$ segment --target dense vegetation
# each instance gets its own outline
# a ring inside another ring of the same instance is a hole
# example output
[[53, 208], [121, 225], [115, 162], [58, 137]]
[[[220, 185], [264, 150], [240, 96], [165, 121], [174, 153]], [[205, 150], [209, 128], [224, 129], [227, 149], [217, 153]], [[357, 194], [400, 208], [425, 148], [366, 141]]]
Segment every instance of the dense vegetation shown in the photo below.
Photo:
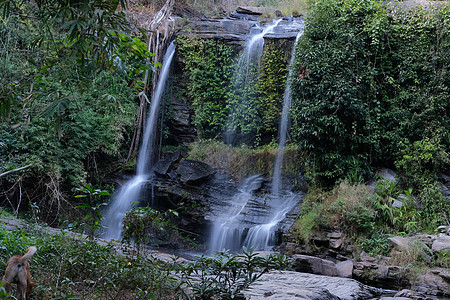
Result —
[[366, 180], [377, 166], [396, 166], [412, 188], [423, 188], [426, 183], [435, 181], [437, 173], [448, 169], [450, 160], [448, 156], [450, 119], [448, 114], [450, 110], [449, 86], [450, 42], [449, 20], [450, 12], [448, 5], [427, 11], [422, 8], [399, 9], [394, 5], [390, 8], [378, 1], [344, 1], [326, 0], [318, 2], [308, 15], [308, 25], [298, 47], [293, 82], [293, 133], [300, 148], [308, 153], [311, 177], [323, 182], [332, 183], [343, 177], [359, 180]]
[[[209, 138], [222, 137], [224, 132], [228, 130], [241, 136], [233, 143], [237, 144], [244, 142], [253, 146], [257, 146], [271, 142], [276, 139], [278, 123], [280, 116], [284, 90], [284, 85], [287, 73], [287, 60], [283, 52], [274, 45], [269, 43], [261, 59], [259, 69], [256, 63], [250, 63], [248, 73], [244, 79], [236, 70], [243, 67], [236, 64], [239, 54], [235, 47], [225, 44], [221, 41], [198, 39], [180, 36], [177, 40], [178, 54], [182, 63], [184, 84], [179, 87], [184, 90], [195, 111], [193, 122], [196, 126], [201, 138]], [[240, 81], [246, 81], [245, 85]]]
[[[344, 232], [358, 253], [363, 250], [372, 255], [389, 255], [391, 251], [387, 238], [393, 235], [413, 235], [419, 232], [435, 233], [437, 226], [447, 224], [450, 213], [450, 199], [442, 195], [438, 174], [449, 172], [450, 120], [449, 74], [450, 60], [450, 5], [444, 4], [425, 10], [420, 7], [399, 8], [396, 3], [388, 4], [375, 1], [325, 0], [318, 2], [308, 15], [307, 27], [296, 50], [293, 84], [292, 130], [296, 144], [303, 153], [311, 188], [302, 205], [302, 212], [297, 224], [296, 235], [299, 241], [311, 246], [311, 238], [329, 228], [338, 228]], [[442, 252], [440, 256], [424, 259], [422, 246], [418, 245], [412, 252], [392, 257], [391, 264], [448, 267], [447, 251]], [[374, 175], [378, 167], [389, 167], [398, 171], [399, 181], [387, 180]], [[365, 184], [369, 178], [375, 178], [373, 191]]]
[[[38, 250], [31, 260], [31, 276], [39, 285], [33, 288], [32, 299], [220, 299], [237, 299], [242, 296], [241, 292], [263, 274], [274, 268], [282, 268], [288, 265], [286, 257], [278, 255], [260, 256], [251, 250], [246, 251], [240, 255], [221, 253], [214, 257], [201, 257], [195, 262], [185, 262], [174, 256], [172, 260], [164, 261], [143, 252], [126, 254], [122, 254], [112, 245], [100, 245], [94, 240], [69, 232], [50, 235], [45, 232], [45, 228], [29, 227], [25, 230], [7, 230], [0, 226], [0, 269], [4, 270], [8, 259], [13, 255], [24, 253], [28, 246], [36, 245]], [[0, 287], [0, 299], [7, 299], [4, 289]]]
[[[331, 227], [340, 227], [358, 248], [374, 255], [386, 255], [390, 250], [386, 236], [396, 234], [405, 235], [423, 231], [431, 232], [450, 218], [450, 198], [443, 198], [437, 176], [450, 170], [450, 109], [450, 7], [446, 4], [427, 10], [420, 8], [403, 9], [373, 0], [319, 0], [308, 14], [306, 30], [296, 50], [293, 82], [292, 131], [294, 141], [287, 150], [284, 166], [285, 175], [295, 178], [305, 166], [311, 189], [304, 201], [296, 230], [297, 242], [309, 243], [313, 235]], [[125, 162], [137, 112], [136, 95], [145, 93], [144, 74], [153, 68], [146, 61], [151, 55], [121, 10], [125, 4], [112, 1], [60, 1], [58, 6], [10, 0], [0, 2], [3, 14], [0, 18], [0, 201], [16, 213], [26, 207], [34, 220], [59, 221], [70, 229], [83, 222], [93, 233], [100, 221], [99, 208], [107, 192], [89, 187], [99, 185], [110, 169]], [[195, 112], [193, 121], [201, 139], [190, 147], [189, 158], [204, 161], [217, 168], [226, 168], [236, 180], [260, 172], [271, 175], [276, 149], [275, 140], [289, 61], [276, 44], [267, 43], [259, 72], [251, 65], [252, 84], [246, 91], [233, 90], [233, 75], [236, 65], [237, 49], [218, 41], [178, 37], [178, 54], [183, 69], [173, 95], [185, 97]], [[144, 299], [184, 297], [188, 290], [191, 296], [204, 299], [219, 295], [230, 298], [239, 295], [240, 290], [232, 290], [229, 281], [243, 289], [260, 275], [250, 274], [254, 267], [262, 272], [283, 263], [281, 258], [258, 259], [251, 251], [239, 256], [223, 254], [216, 258], [203, 258], [192, 265], [165, 263], [153, 258], [118, 255], [111, 246], [100, 246], [85, 238], [74, 240], [61, 235], [51, 237], [37, 232], [9, 231], [0, 228], [0, 270], [10, 255], [24, 252], [26, 245], [39, 244], [39, 251], [34, 260], [33, 276], [42, 284], [34, 292], [40, 298], [70, 298], [73, 294], [88, 298], [116, 298], [118, 294]], [[179, 217], [173, 211], [162, 213], [149, 208], [139, 208], [127, 214], [125, 240], [143, 244], [156, 240], [183, 240], [169, 219]], [[379, 180], [372, 193], [365, 184], [380, 166], [396, 169], [401, 180], [397, 183]], [[248, 145], [234, 147], [218, 142], [229, 128], [238, 132]], [[193, 1], [207, 11], [210, 5], [226, 8], [236, 5], [236, 1]], [[449, 268], [448, 251], [427, 263]], [[77, 207], [77, 222], [68, 222], [79, 199], [70, 198], [77, 193], [87, 201]], [[245, 92], [249, 109], [235, 109], [241, 92]], [[251, 3], [276, 6], [277, 1], [262, 0]], [[418, 252], [411, 256], [406, 265], [420, 258]], [[392, 205], [397, 198], [402, 200], [402, 206]], [[296, 2], [300, 10], [304, 3]], [[145, 234], [149, 228], [154, 235]], [[230, 123], [229, 112], [235, 121]]]
[[[49, 6], [45, 3], [39, 6], [26, 2], [8, 1], [2, 2], [4, 15], [0, 20], [0, 33], [2, 40], [0, 55], [0, 78], [2, 83], [0, 91], [1, 124], [0, 147], [0, 180], [2, 203], [17, 211], [21, 205], [29, 203], [41, 208], [46, 221], [53, 221], [73, 192], [73, 188], [88, 184], [98, 184], [112, 164], [126, 157], [130, 137], [134, 127], [137, 109], [135, 97], [143, 87], [142, 79], [144, 71], [150, 68], [145, 59], [150, 56], [140, 38], [125, 34], [131, 28], [122, 12], [114, 12], [118, 4], [98, 3], [89, 3], [88, 7], [74, 5], [69, 12], [66, 7]], [[99, 14], [91, 14], [91, 10], [96, 10]]]

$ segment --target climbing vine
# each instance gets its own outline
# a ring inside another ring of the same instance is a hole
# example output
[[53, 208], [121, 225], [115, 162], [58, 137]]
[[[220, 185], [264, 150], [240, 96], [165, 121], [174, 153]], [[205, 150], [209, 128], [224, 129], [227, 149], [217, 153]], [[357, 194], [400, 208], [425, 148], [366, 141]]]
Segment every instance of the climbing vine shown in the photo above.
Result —
[[222, 130], [227, 118], [226, 95], [229, 89], [229, 84], [232, 74], [232, 68], [235, 56], [233, 48], [216, 40], [192, 38], [184, 36], [180, 36], [177, 40], [178, 55], [181, 57], [183, 65], [183, 71], [187, 95], [191, 102], [195, 111], [194, 123], [202, 137], [214, 137]]

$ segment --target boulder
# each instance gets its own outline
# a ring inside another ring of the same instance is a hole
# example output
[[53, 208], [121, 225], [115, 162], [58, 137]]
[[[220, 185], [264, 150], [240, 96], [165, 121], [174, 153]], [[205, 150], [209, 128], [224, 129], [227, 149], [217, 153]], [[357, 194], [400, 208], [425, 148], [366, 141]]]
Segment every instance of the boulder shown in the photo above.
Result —
[[356, 262], [354, 265], [353, 274], [353, 278], [365, 283], [395, 289], [409, 287], [410, 283], [407, 277], [407, 270], [405, 267], [395, 266], [389, 266], [382, 263], [377, 263], [377, 260], [375, 258], [366, 256], [361, 258], [361, 261]]
[[173, 170], [174, 166], [174, 164], [178, 162], [181, 158], [181, 154], [179, 150], [175, 152], [166, 154], [165, 156], [155, 163], [153, 170], [154, 171], [156, 175], [161, 176], [168, 177], [169, 173]]
[[172, 178], [178, 178], [181, 182], [189, 184], [197, 185], [206, 181], [210, 179], [215, 174], [215, 170], [207, 164], [199, 161], [189, 160], [183, 160], [178, 166], [176, 170], [170, 174]]
[[336, 266], [337, 272], [339, 277], [348, 278], [352, 278], [353, 269], [354, 265], [352, 261], [351, 260], [347, 260], [336, 264]]
[[449, 295], [450, 293], [450, 272], [448, 269], [442, 270], [444, 269], [431, 269], [426, 272], [426, 273], [421, 279], [422, 283], [437, 288], [441, 294], [445, 294]]
[[253, 15], [257, 15], [259, 16], [265, 14], [269, 14], [273, 13], [278, 17], [282, 17], [282, 13], [278, 10], [270, 8], [263, 7], [259, 7], [241, 6], [236, 9], [236, 13], [241, 14]]
[[344, 234], [340, 231], [334, 231], [329, 233], [328, 232], [327, 236], [329, 239], [329, 247], [333, 249], [337, 249], [340, 248], [344, 241]]
[[440, 233], [434, 240], [432, 244], [432, 251], [436, 253], [444, 250], [450, 250], [450, 237], [449, 235]]
[[334, 262], [316, 257], [305, 255], [292, 255], [293, 265], [293, 269], [298, 272], [304, 272], [323, 275], [330, 276], [338, 276], [338, 272], [336, 266]]
[[397, 236], [393, 236], [395, 237], [389, 237], [388, 240], [389, 244], [395, 249], [402, 252], [404, 251], [408, 251], [410, 248], [410, 239], [403, 237]]
[[282, 300], [300, 299], [319, 300], [335, 300], [339, 299], [344, 300], [371, 299], [382, 294], [382, 290], [364, 285], [355, 280], [347, 278], [333, 277], [287, 271], [274, 271], [262, 275], [260, 279], [251, 285], [249, 290], [244, 292], [245, 295], [253, 300], [273, 299]]

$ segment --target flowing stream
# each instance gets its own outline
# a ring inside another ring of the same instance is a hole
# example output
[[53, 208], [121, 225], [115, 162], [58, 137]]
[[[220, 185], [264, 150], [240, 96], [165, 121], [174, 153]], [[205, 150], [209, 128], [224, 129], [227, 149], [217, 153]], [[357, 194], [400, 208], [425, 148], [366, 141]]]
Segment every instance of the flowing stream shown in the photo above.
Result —
[[155, 91], [152, 99], [150, 111], [149, 111], [143, 136], [143, 141], [139, 152], [136, 169], [136, 175], [122, 186], [117, 194], [113, 198], [111, 203], [105, 214], [104, 225], [106, 229], [103, 238], [120, 240], [123, 224], [123, 218], [130, 209], [133, 203], [139, 200], [142, 194], [146, 184], [151, 176], [150, 172], [154, 163], [155, 155], [155, 148], [157, 124], [161, 99], [168, 78], [170, 66], [175, 53], [175, 46], [173, 41], [167, 49], [164, 57], [161, 71]]
[[[289, 126], [289, 114], [291, 103], [291, 89], [292, 65], [295, 59], [294, 55], [297, 42], [303, 31], [303, 23], [302, 23], [294, 45], [290, 61], [289, 74], [285, 89], [282, 113], [279, 129], [279, 145], [274, 168], [271, 193], [263, 198], [254, 195], [255, 191], [261, 186], [262, 179], [260, 175], [254, 175], [245, 180], [239, 192], [232, 198], [228, 207], [215, 221], [211, 235], [209, 250], [214, 252], [226, 249], [237, 251], [244, 246], [262, 250], [270, 250], [276, 243], [276, 233], [287, 214], [300, 204], [302, 196], [291, 192], [283, 191], [281, 170], [283, 164], [284, 152]], [[250, 38], [240, 62], [242, 69], [248, 68], [248, 62], [241, 61], [245, 57], [250, 60], [250, 48], [261, 43], [258, 39], [262, 39], [267, 32], [271, 32], [278, 25], [279, 20], [262, 32]], [[259, 211], [253, 218], [249, 216], [255, 211]], [[261, 47], [262, 52], [263, 41]]]

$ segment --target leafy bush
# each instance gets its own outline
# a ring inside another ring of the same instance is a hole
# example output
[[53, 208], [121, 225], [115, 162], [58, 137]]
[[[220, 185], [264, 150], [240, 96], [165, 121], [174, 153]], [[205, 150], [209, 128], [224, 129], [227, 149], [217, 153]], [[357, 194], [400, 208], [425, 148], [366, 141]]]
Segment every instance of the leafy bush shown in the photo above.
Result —
[[171, 222], [171, 218], [179, 216], [178, 215], [177, 211], [169, 210], [164, 213], [148, 207], [141, 207], [130, 210], [125, 216], [123, 222], [124, 226], [122, 235], [125, 242], [132, 242], [136, 243], [138, 250], [141, 247], [151, 243], [155, 245], [162, 243], [166, 246], [170, 245], [174, 247], [179, 244], [181, 239], [178, 231], [174, 224]]
[[366, 251], [369, 255], [376, 256], [386, 256], [390, 254], [391, 248], [386, 235], [378, 233], [379, 232], [373, 232], [371, 236], [360, 238], [363, 240], [360, 243], [362, 250]]

